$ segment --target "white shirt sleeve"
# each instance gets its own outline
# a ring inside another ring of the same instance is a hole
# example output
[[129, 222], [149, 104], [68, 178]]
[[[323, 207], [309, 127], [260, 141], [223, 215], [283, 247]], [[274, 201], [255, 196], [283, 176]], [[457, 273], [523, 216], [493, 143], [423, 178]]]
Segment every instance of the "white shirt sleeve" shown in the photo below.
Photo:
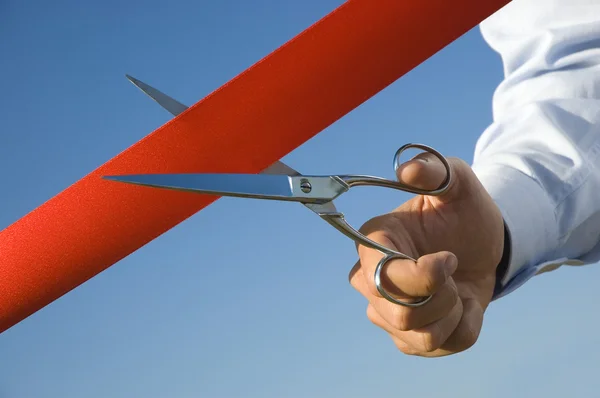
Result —
[[473, 170], [501, 209], [510, 237], [510, 256], [507, 271], [500, 282], [501, 290], [495, 295], [496, 299], [516, 289], [534, 275], [565, 265], [582, 265], [600, 261], [600, 0], [514, 0], [480, 25], [484, 40], [502, 57], [505, 77], [493, 96], [493, 122], [476, 143]]

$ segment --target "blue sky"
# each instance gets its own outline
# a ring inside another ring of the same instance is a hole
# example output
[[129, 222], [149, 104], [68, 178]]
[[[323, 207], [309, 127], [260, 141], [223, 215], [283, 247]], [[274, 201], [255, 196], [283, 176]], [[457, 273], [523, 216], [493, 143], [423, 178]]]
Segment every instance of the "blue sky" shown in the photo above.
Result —
[[[366, 320], [364, 299], [347, 283], [347, 274], [356, 259], [353, 243], [298, 204], [229, 199], [219, 201], [0, 336], [0, 397], [366, 397], [526, 397], [592, 396], [600, 385], [596, 370], [600, 339], [596, 289], [600, 266], [561, 270], [537, 278], [489, 308], [479, 343], [466, 353], [441, 359], [414, 358], [399, 353], [385, 334]], [[262, 0], [116, 2], [43, 1], [20, 2], [0, 1], [0, 121], [0, 167], [3, 171], [3, 188], [0, 197], [0, 229], [10, 224], [170, 119], [168, 114], [134, 88], [124, 77], [127, 72], [190, 105], [201, 99], [342, 3], [338, 0], [282, 1]], [[282, 160], [304, 173], [361, 173], [393, 178], [392, 156], [399, 145], [415, 141], [430, 144], [445, 154], [471, 161], [475, 141], [491, 121], [491, 95], [502, 78], [501, 60], [484, 42], [476, 28]], [[339, 199], [339, 206], [355, 226], [394, 207], [411, 196], [378, 189], [361, 189]]]

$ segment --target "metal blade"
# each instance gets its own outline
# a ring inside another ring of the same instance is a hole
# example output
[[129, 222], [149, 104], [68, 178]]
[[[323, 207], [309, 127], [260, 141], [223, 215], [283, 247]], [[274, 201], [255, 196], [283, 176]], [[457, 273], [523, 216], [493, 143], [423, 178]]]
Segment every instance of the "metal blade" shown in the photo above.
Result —
[[[129, 75], [126, 75], [127, 79], [162, 107], [174, 116], [176, 116], [180, 114], [188, 108], [187, 106], [179, 102], [155, 88]], [[266, 169], [261, 172], [261, 174], [282, 174], [294, 176], [299, 176], [302, 174], [280, 161], [277, 161]]]
[[127, 79], [137, 87], [149, 97], [158, 103], [162, 107], [170, 113], [175, 116], [176, 116], [184, 112], [188, 107], [163, 93], [151, 86], [129, 75], [126, 75]]
[[296, 176], [256, 174], [141, 174], [139, 175], [107, 176], [103, 178], [116, 181], [138, 185], [204, 194], [285, 201], [293, 201], [305, 203], [327, 203], [348, 190], [348, 185], [338, 178], [330, 176]]

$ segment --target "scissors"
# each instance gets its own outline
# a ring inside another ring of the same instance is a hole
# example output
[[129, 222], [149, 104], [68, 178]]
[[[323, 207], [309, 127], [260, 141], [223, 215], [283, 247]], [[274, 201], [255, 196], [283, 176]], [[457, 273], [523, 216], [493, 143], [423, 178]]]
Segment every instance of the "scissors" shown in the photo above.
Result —
[[[409, 148], [417, 148], [434, 155], [443, 163], [447, 176], [438, 188], [431, 190], [420, 189], [399, 182], [377, 177], [365, 175], [303, 175], [281, 162], [277, 162], [271, 167], [260, 174], [191, 173], [183, 174], [147, 174], [106, 176], [102, 178], [119, 182], [163, 189], [169, 189], [194, 193], [234, 197], [297, 202], [302, 204], [340, 232], [361, 245], [377, 250], [383, 254], [374, 271], [374, 283], [381, 296], [395, 304], [407, 307], [418, 307], [429, 301], [432, 296], [422, 297], [412, 302], [405, 302], [394, 297], [384, 289], [381, 279], [381, 272], [386, 263], [393, 259], [407, 259], [417, 262], [412, 257], [374, 242], [348, 224], [343, 214], [337, 210], [333, 201], [341, 195], [358, 186], [372, 186], [383, 187], [416, 194], [435, 196], [442, 194], [448, 189], [451, 179], [450, 166], [443, 155], [431, 147], [421, 144], [410, 143], [399, 148], [395, 154], [393, 163], [396, 171], [401, 164], [400, 155]], [[180, 110], [186, 110], [185, 106], [146, 84], [127, 76], [131, 81], [173, 114]]]

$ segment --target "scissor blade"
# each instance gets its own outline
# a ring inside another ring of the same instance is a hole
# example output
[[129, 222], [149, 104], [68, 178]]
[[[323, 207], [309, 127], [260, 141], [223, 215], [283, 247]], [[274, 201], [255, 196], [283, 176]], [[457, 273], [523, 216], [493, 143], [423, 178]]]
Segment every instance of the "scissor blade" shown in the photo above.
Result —
[[317, 176], [317, 177], [257, 174], [142, 174], [138, 175], [108, 176], [103, 178], [131, 184], [190, 192], [202, 194], [288, 201], [295, 201], [305, 203], [324, 203], [332, 200], [348, 189], [347, 185], [338, 178], [329, 176]]
[[[187, 106], [179, 102], [155, 88], [129, 75], [126, 75], [127, 79], [137, 87], [149, 97], [174, 116], [177, 116], [188, 108]], [[298, 176], [302, 174], [280, 161], [277, 161], [266, 169], [261, 172], [261, 174], [282, 174], [294, 176]]]
[[126, 78], [143, 92], [149, 97], [155, 101], [162, 107], [170, 113], [175, 116], [176, 116], [184, 112], [188, 107], [163, 93], [155, 88], [129, 75], [126, 75]]

